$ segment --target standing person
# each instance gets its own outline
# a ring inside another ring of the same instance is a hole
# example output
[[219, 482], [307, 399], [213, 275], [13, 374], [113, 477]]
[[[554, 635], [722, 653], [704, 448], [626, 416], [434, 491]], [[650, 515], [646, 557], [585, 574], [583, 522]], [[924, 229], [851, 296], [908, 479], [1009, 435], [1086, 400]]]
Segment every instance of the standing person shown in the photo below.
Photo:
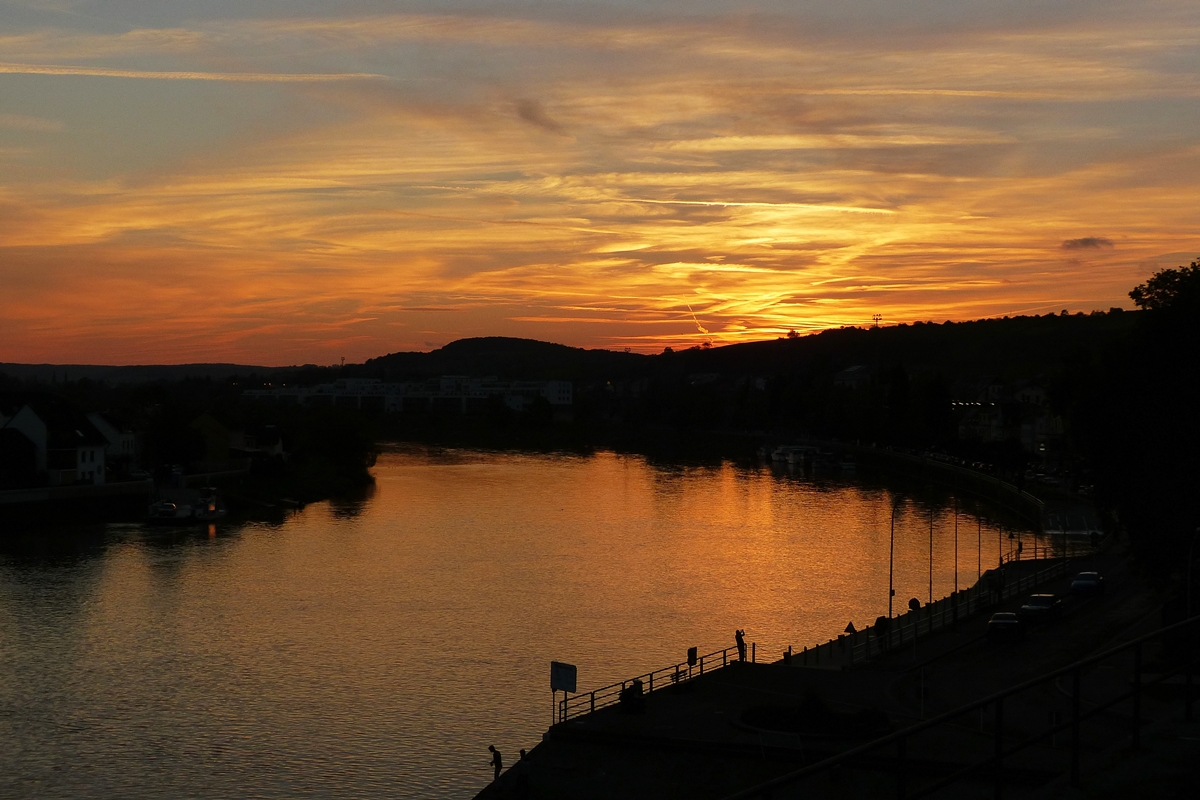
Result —
[[735, 632], [735, 638], [739, 656], [739, 661], [744, 662], [746, 661], [746, 647], [744, 637], [744, 630], [738, 628]]
[[494, 768], [494, 781], [499, 779], [502, 768], [502, 757], [500, 752], [493, 745], [489, 745], [488, 750], [492, 752], [491, 764]]

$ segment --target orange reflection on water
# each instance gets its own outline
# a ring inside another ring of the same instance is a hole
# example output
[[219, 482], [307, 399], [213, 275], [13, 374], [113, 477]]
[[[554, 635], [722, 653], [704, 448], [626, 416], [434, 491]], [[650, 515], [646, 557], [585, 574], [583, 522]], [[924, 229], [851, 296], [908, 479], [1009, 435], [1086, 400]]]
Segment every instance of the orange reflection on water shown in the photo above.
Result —
[[[123, 796], [151, 798], [203, 784], [219, 795], [291, 796], [296, 784], [329, 798], [396, 793], [419, 798], [462, 796], [480, 783], [479, 755], [491, 741], [510, 752], [536, 744], [547, 723], [547, 661], [576, 663], [582, 691], [681, 661], [691, 645], [704, 652], [732, 645], [734, 629], [743, 628], [761, 660], [836, 636], [852, 620], [859, 629], [887, 610], [890, 492], [886, 487], [827, 479], [805, 480], [758, 466], [662, 464], [614, 453], [577, 456], [396, 449], [378, 458], [375, 493], [360, 500], [313, 504], [277, 523], [209, 526], [209, 547], [185, 539], [165, 545], [151, 534], [118, 538], [103, 553], [48, 576], [36, 571], [13, 579], [11, 567], [0, 561], [0, 589], [48, 580], [64, 609], [0, 596], [0, 634], [30, 707], [59, 709], [21, 724], [50, 726], [57, 717], [94, 721], [84, 748], [58, 735], [44, 775], [24, 760], [19, 769], [55, 785], [54, 765], [67, 761], [97, 786], [122, 780]], [[898, 608], [910, 597], [926, 598], [929, 581], [929, 504], [905, 499], [897, 515], [896, 582]], [[934, 507], [934, 592], [940, 596], [953, 589], [953, 511], [943, 503]], [[964, 514], [959, 574], [973, 579], [980, 539], [984, 567], [994, 564], [998, 528]], [[225, 742], [212, 758], [171, 758], [168, 770], [143, 772], [162, 752], [192, 754]]]

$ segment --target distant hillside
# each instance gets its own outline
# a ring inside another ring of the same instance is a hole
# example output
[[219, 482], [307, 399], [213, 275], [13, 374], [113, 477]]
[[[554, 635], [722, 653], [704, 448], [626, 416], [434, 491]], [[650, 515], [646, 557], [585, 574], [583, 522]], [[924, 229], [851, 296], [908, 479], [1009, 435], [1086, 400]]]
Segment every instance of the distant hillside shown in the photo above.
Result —
[[134, 384], [158, 381], [175, 381], [187, 378], [210, 378], [216, 380], [225, 380], [235, 375], [246, 375], [254, 373], [265, 375], [296, 371], [297, 367], [269, 367], [221, 363], [207, 364], [112, 366], [70, 364], [66, 365], [0, 363], [0, 373], [24, 381], [35, 381], [48, 384], [82, 380], [104, 381], [110, 384]]
[[795, 338], [733, 345], [706, 350], [692, 349], [673, 355], [687, 372], [770, 375], [813, 370], [839, 370], [852, 365], [902, 366], [911, 373], [939, 372], [949, 376], [1031, 377], [1057, 368], [1074, 353], [1094, 352], [1132, 333], [1141, 312], [1114, 312], [1088, 315], [1028, 317], [993, 319], [955, 323], [920, 323], [871, 329], [845, 328]]
[[817, 371], [828, 372], [859, 364], [883, 367], [902, 366], [910, 373], [938, 372], [948, 377], [1032, 377], [1057, 368], [1074, 353], [1093, 352], [1131, 333], [1141, 312], [1114, 312], [1088, 315], [1021, 317], [954, 323], [920, 323], [871, 329], [845, 328], [797, 337], [651, 355], [575, 347], [534, 340], [504, 337], [484, 337], [459, 340], [431, 352], [398, 352], [339, 368], [317, 367], [269, 367], [226, 363], [128, 366], [29, 364], [0, 363], [0, 373], [21, 380], [50, 384], [87, 379], [115, 385], [202, 378], [223, 381], [237, 375], [281, 376], [290, 382], [319, 383], [341, 377], [373, 377], [391, 381], [413, 380], [446, 375], [495, 376], [501, 379], [554, 379], [589, 382], [696, 373], [768, 376]]
[[429, 353], [415, 352], [399, 352], [368, 360], [364, 365], [346, 366], [346, 374], [380, 378], [387, 380], [410, 380], [450, 374], [481, 376], [493, 375], [501, 379], [554, 379], [580, 381], [606, 376], [636, 373], [646, 368], [654, 357], [638, 354], [596, 349], [585, 349], [534, 340], [504, 337], [481, 337], [455, 341]]
[[652, 355], [579, 348], [527, 339], [492, 337], [458, 340], [430, 353], [398, 352], [345, 368], [346, 374], [393, 380], [418, 379], [446, 374], [493, 375], [503, 379], [562, 379], [578, 381], [610, 380], [681, 372], [766, 376], [813, 371], [836, 371], [852, 365], [902, 366], [911, 373], [939, 372], [947, 376], [1031, 377], [1056, 369], [1074, 353], [1093, 352], [1131, 333], [1141, 312], [1114, 312], [1088, 315], [1025, 317], [942, 324], [924, 323], [877, 328], [844, 328], [806, 336]]

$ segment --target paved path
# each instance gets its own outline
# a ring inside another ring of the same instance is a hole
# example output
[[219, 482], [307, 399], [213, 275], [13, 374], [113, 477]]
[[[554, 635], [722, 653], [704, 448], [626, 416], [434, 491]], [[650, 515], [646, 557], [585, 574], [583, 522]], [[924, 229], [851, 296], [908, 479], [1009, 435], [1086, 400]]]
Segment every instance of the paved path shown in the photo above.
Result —
[[[625, 713], [613, 706], [554, 726], [527, 758], [478, 795], [481, 800], [501, 798], [680, 798], [717, 800], [861, 744], [872, 737], [817, 738], [761, 730], [747, 724], [747, 711], [760, 708], [794, 709], [814, 696], [837, 713], [875, 709], [886, 714], [895, 730], [962, 706], [1160, 627], [1154, 590], [1132, 575], [1122, 552], [1109, 552], [1080, 563], [1069, 573], [1095, 568], [1105, 574], [1108, 591], [1101, 597], [1067, 599], [1060, 617], [1035, 627], [1024, 641], [1001, 645], [985, 641], [987, 613], [959, 624], [956, 629], [896, 649], [886, 657], [852, 669], [828, 669], [782, 664], [734, 664], [648, 696], [644, 713]], [[987, 711], [911, 738], [907, 751], [908, 767], [916, 780], [985, 758], [994, 751], [993, 718]], [[891, 748], [857, 762], [859, 768], [837, 771], [773, 796], [806, 798], [896, 796]], [[1005, 701], [1004, 731], [1010, 742], [1048, 729], [1051, 711], [1066, 712], [1070, 703], [1063, 685], [1049, 684]], [[1009, 797], [1051, 791], [1044, 786], [1068, 764], [1065, 733], [1009, 760]], [[1118, 708], [1086, 727], [1083, 743], [1088, 776], [1109, 761], [1115, 744], [1125, 741], [1131, 728], [1128, 712]], [[1127, 689], [1125, 662], [1091, 671], [1084, 678], [1086, 697]], [[1170, 720], [1174, 698], [1147, 693], [1142, 710], [1148, 719]], [[944, 797], [992, 797], [990, 783], [959, 784]], [[1066, 594], [1069, 576], [1038, 590]], [[1187, 750], [1187, 738], [1177, 736], [1172, 746]], [[1016, 608], [1024, 598], [1013, 598], [1004, 605]], [[1158, 656], [1148, 649], [1146, 665]]]

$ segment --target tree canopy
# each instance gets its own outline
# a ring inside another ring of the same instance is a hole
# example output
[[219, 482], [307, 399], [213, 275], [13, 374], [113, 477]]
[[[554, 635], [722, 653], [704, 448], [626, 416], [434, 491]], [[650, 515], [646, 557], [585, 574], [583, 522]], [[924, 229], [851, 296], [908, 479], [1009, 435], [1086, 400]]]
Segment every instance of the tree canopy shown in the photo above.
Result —
[[1190, 266], [1159, 271], [1143, 284], [1139, 285], [1129, 292], [1131, 299], [1143, 310], [1156, 310], [1173, 309], [1200, 305], [1200, 260], [1191, 262]]

